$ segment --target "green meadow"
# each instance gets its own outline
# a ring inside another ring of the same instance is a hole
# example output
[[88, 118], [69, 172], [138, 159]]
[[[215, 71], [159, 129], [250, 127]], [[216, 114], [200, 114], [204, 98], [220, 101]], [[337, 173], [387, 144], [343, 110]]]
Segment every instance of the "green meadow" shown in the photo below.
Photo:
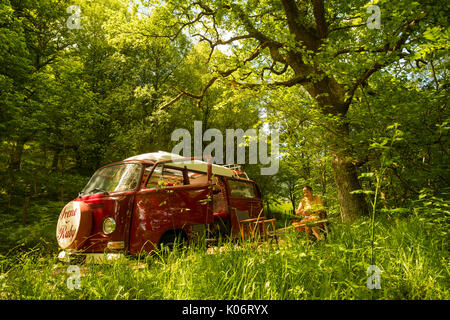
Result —
[[[198, 245], [172, 251], [168, 255], [157, 252], [151, 255], [144, 255], [109, 264], [79, 264], [80, 276], [79, 288], [69, 289], [68, 282], [75, 284], [73, 274], [68, 272], [69, 265], [57, 260], [57, 247], [51, 244], [52, 239], [42, 239], [32, 248], [25, 249], [20, 244], [2, 255], [0, 262], [0, 299], [160, 299], [206, 299], [210, 300], [235, 299], [253, 299], [286, 300], [309, 299], [449, 299], [449, 255], [447, 225], [434, 223], [440, 216], [422, 210], [403, 218], [390, 215], [377, 216], [374, 226], [375, 241], [371, 241], [371, 221], [367, 219], [360, 220], [351, 225], [336, 221], [331, 224], [329, 234], [325, 242], [313, 242], [306, 239], [305, 235], [292, 229], [287, 229], [274, 241], [245, 243], [226, 241], [214, 247]], [[367, 268], [373, 264], [380, 268], [380, 289], [369, 289]]]

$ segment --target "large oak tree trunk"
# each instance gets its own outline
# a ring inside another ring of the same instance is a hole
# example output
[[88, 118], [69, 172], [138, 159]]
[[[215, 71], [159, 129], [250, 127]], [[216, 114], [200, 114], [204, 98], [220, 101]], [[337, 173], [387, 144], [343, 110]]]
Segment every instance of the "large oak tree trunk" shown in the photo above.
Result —
[[337, 188], [340, 205], [340, 212], [342, 221], [351, 223], [361, 216], [368, 214], [367, 204], [362, 193], [354, 194], [350, 193], [356, 190], [360, 190], [361, 186], [358, 179], [357, 168], [347, 157], [337, 154], [333, 154], [332, 165], [332, 169], [334, 178]]
[[308, 90], [312, 96], [316, 98], [322, 111], [325, 116], [334, 115], [335, 119], [328, 124], [330, 130], [328, 136], [328, 141], [332, 158], [332, 170], [338, 193], [338, 198], [340, 205], [340, 212], [342, 221], [351, 223], [361, 216], [368, 215], [369, 212], [366, 200], [362, 193], [352, 193], [352, 191], [361, 190], [361, 185], [358, 179], [358, 171], [353, 158], [349, 140], [350, 131], [346, 116], [348, 110], [349, 104], [346, 100], [343, 88], [334, 79], [325, 77]]
[[352, 156], [351, 148], [348, 146], [346, 141], [349, 137], [349, 128], [347, 123], [342, 125], [338, 125], [334, 128], [336, 131], [330, 135], [331, 139], [330, 148], [332, 159], [332, 170], [338, 194], [338, 198], [340, 205], [340, 212], [342, 221], [351, 223], [360, 217], [369, 214], [367, 203], [363, 193], [353, 193], [351, 192], [363, 189], [358, 179], [358, 169]]

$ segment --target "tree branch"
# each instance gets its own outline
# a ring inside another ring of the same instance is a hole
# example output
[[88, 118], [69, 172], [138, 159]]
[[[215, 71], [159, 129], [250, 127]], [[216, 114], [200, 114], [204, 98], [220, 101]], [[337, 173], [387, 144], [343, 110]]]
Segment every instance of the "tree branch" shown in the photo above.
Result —
[[351, 28], [355, 28], [363, 26], [365, 26], [368, 24], [366, 23], [360, 23], [362, 24], [351, 25], [343, 26], [334, 28], [330, 30], [329, 29], [329, 33], [339, 30], [349, 29]]
[[216, 75], [215, 77], [211, 78], [208, 82], [202, 89], [201, 93], [199, 94], [194, 94], [187, 91], [176, 89], [181, 92], [174, 98], [169, 101], [158, 108], [159, 110], [163, 110], [170, 106], [179, 100], [181, 97], [186, 96], [197, 101], [197, 106], [200, 107], [201, 103], [203, 100], [205, 96], [206, 92], [215, 82], [218, 78]]
[[159, 110], [163, 110], [170, 106], [180, 99], [181, 97], [185, 95], [185, 94], [186, 93], [182, 92], [180, 93], [174, 98], [168, 102], [159, 107]]
[[251, 89], [255, 89], [265, 87], [278, 87], [280, 86], [291, 87], [298, 84], [304, 84], [310, 81], [309, 80], [308, 78], [303, 76], [298, 76], [285, 81], [279, 81], [268, 83], [245, 83], [234, 81], [231, 82], [231, 85], [236, 86], [238, 86], [242, 88]]
[[313, 5], [313, 11], [316, 24], [319, 37], [322, 38], [326, 37], [326, 36], [328, 32], [328, 26], [325, 17], [325, 12], [323, 0], [314, 0], [312, 1]]
[[289, 29], [291, 34], [295, 35], [296, 41], [304, 43], [308, 49], [312, 50], [316, 50], [319, 46], [317, 39], [315, 30], [311, 28], [306, 28], [299, 23], [299, 21], [301, 14], [294, 0], [281, 0], [287, 19]]
[[233, 42], [242, 40], [247, 39], [255, 38], [253, 34], [248, 34], [232, 37], [231, 38], [227, 40], [223, 40], [219, 39], [214, 42], [203, 35], [201, 34], [194, 34], [193, 37], [199, 37], [202, 39], [199, 41], [205, 41], [209, 43], [211, 50], [207, 60], [206, 63], [210, 63], [209, 62], [216, 47], [220, 45], [227, 45], [233, 43]]
[[[378, 49], [374, 51], [378, 52], [395, 52], [401, 50], [401, 48], [406, 42], [410, 34], [408, 31], [414, 26], [416, 22], [424, 17], [413, 20], [406, 25], [400, 26], [393, 34], [401, 34], [401, 35], [392, 47], [386, 44], [383, 49]], [[365, 82], [372, 74], [384, 67], [392, 63], [391, 59], [386, 59], [385, 63], [381, 63], [375, 62], [370, 68], [366, 69], [358, 80], [352, 86], [347, 93], [348, 95], [346, 102], [350, 103], [358, 86]]]
[[336, 57], [343, 54], [350, 53], [358, 53], [362, 52], [377, 53], [383, 53], [389, 51], [389, 45], [385, 45], [383, 48], [373, 49], [368, 49], [365, 47], [353, 48], [343, 49], [338, 51], [333, 54], [333, 57]]
[[261, 76], [261, 80], [263, 80], [264, 76], [264, 71], [267, 70], [277, 75], [281, 75], [285, 73], [288, 69], [289, 65], [288, 64], [284, 64], [284, 66], [282, 70], [278, 71], [274, 69], [275, 65], [275, 60], [270, 67], [265, 67], [262, 69]]
[[[186, 96], [197, 101], [197, 105], [199, 108], [205, 96], [207, 91], [219, 78], [219, 76], [213, 76], [208, 82], [202, 89], [201, 94], [194, 94], [185, 90], [181, 90], [177, 89], [179, 93], [176, 97], [170, 100], [170, 101], [159, 107], [159, 110], [163, 110], [173, 104], [181, 98], [181, 97]], [[216, 70], [216, 73], [225, 78], [229, 76], [240, 68], [244, 66], [246, 63], [255, 59], [258, 57], [262, 49], [264, 49], [264, 45], [259, 45], [253, 53], [247, 58], [243, 60], [242, 64], [233, 68], [224, 71]]]

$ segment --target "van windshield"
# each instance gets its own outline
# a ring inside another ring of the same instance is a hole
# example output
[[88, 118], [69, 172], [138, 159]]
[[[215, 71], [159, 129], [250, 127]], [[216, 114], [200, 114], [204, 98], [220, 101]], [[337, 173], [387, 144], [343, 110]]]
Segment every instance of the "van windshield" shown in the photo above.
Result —
[[142, 167], [140, 164], [134, 163], [129, 163], [127, 164], [123, 164], [113, 165], [101, 168], [96, 171], [88, 183], [81, 192], [80, 194], [83, 195], [98, 193], [105, 192], [103, 193], [134, 190], [138, 185]]

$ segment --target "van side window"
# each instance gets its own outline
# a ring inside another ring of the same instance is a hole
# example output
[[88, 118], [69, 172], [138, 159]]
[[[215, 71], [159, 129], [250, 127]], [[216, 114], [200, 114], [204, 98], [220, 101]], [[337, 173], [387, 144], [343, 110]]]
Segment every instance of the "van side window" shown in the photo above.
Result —
[[202, 184], [206, 184], [208, 183], [208, 179], [207, 174], [194, 172], [188, 172], [189, 182], [190, 185]]
[[228, 182], [230, 189], [230, 193], [231, 197], [244, 198], [255, 198], [256, 196], [253, 184], [247, 182], [229, 179]]
[[163, 179], [164, 183], [167, 183], [167, 186], [180, 186], [184, 185], [183, 172], [180, 170], [171, 169], [167, 168], [164, 168], [163, 175]]
[[175, 186], [181, 186], [184, 184], [183, 173], [181, 170], [179, 170], [163, 167], [162, 163], [161, 165], [157, 165], [149, 179], [146, 188], [154, 188], [168, 186], [168, 187]]

